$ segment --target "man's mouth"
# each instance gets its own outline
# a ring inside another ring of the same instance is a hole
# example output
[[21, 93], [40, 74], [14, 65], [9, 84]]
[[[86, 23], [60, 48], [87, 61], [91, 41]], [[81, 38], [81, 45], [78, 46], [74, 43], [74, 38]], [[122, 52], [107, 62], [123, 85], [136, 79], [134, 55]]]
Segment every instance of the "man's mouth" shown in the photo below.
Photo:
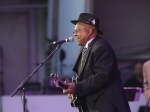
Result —
[[79, 40], [78, 36], [77, 39], [78, 40]]

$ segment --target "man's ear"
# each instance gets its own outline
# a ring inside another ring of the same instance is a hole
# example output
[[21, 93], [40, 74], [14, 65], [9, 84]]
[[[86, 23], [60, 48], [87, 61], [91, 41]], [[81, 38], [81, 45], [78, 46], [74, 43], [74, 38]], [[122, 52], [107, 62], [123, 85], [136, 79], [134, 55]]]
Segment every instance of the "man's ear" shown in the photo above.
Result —
[[94, 29], [89, 29], [89, 35], [92, 35], [94, 31], [92, 30]]

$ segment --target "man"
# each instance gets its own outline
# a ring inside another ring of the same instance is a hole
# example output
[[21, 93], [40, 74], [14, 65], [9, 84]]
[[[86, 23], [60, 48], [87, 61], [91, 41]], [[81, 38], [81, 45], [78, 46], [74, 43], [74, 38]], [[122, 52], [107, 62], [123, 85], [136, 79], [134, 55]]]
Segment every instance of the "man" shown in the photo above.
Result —
[[142, 72], [143, 62], [142, 61], [138, 61], [134, 63], [133, 74], [133, 76], [126, 81], [124, 85], [124, 87], [138, 87], [143, 88], [143, 76]]
[[[86, 13], [81, 13], [78, 19], [79, 20], [74, 20], [70, 21], [74, 24], [75, 24], [74, 35], [76, 37], [78, 46], [81, 46], [81, 50], [78, 57], [74, 67], [73, 70], [75, 73], [79, 78], [79, 82], [75, 83], [69, 83], [65, 82], [65, 84], [69, 87], [65, 90], [63, 90], [63, 93], [67, 93], [69, 98], [70, 100], [71, 98], [71, 94], [76, 93], [81, 97], [85, 97], [85, 104], [86, 108], [84, 112], [130, 112], [130, 109], [127, 101], [126, 98], [123, 87], [120, 77], [120, 73], [117, 66], [117, 62], [115, 54], [113, 50], [109, 44], [106, 40], [98, 36], [103, 34], [101, 30], [99, 30], [99, 19], [93, 15]], [[82, 52], [83, 49], [87, 49], [83, 55]]]
[[143, 81], [144, 93], [146, 97], [147, 100], [149, 100], [148, 103], [148, 107], [150, 108], [150, 99], [149, 99], [150, 97], [150, 60], [146, 61], [143, 65]]

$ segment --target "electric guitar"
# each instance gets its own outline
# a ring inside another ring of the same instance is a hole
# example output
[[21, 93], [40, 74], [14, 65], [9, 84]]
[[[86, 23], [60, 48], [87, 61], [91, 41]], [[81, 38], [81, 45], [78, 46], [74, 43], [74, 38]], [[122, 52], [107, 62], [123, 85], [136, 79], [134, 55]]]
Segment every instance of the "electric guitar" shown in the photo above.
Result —
[[[83, 97], [78, 97], [80, 96], [76, 93], [73, 93], [72, 95], [72, 99], [70, 101], [70, 105], [73, 107], [77, 107], [78, 111], [79, 112], [85, 112], [85, 105], [84, 107], [85, 103], [85, 98]], [[55, 74], [53, 73], [49, 75], [51, 76], [50, 77], [54, 78], [54, 85], [55, 83], [56, 87], [59, 87], [63, 89], [67, 89], [69, 87], [60, 81], [59, 80], [59, 74]], [[79, 82], [78, 81], [78, 77], [76, 76], [75, 76], [72, 78], [72, 82], [75, 83]]]

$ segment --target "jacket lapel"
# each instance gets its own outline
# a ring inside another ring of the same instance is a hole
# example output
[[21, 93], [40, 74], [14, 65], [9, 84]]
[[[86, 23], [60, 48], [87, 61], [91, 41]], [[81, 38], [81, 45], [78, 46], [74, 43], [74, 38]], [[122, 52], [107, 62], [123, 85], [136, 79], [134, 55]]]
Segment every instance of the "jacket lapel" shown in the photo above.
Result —
[[93, 41], [92, 41], [88, 47], [88, 50], [86, 52], [85, 57], [84, 55], [83, 65], [81, 69], [80, 70], [79, 72], [78, 69], [78, 68], [80, 65], [79, 66], [81, 59], [82, 54], [81, 56], [82, 52], [83, 47], [82, 46], [77, 57], [76, 63], [75, 64], [73, 68], [73, 72], [77, 75], [80, 76], [83, 71], [83, 69], [88, 58], [90, 52], [93, 46], [93, 45], [97, 39], [97, 38], [101, 38], [97, 36], [96, 36]]
[[[79, 73], [78, 71], [80, 77], [80, 75], [81, 75], [85, 66], [85, 64], [87, 60], [89, 55], [94, 43], [96, 42], [97, 38], [98, 38], [100, 37], [96, 36], [93, 41], [92, 41], [88, 47], [88, 49], [85, 54], [82, 64], [83, 64], [82, 69], [81, 67]], [[83, 49], [83, 48], [82, 47], [82, 49]], [[81, 51], [82, 51], [82, 50], [81, 49]]]
[[78, 75], [78, 66], [80, 62], [82, 51], [82, 47], [81, 47], [77, 57], [77, 59], [73, 68], [74, 69], [72, 69], [75, 74]]

